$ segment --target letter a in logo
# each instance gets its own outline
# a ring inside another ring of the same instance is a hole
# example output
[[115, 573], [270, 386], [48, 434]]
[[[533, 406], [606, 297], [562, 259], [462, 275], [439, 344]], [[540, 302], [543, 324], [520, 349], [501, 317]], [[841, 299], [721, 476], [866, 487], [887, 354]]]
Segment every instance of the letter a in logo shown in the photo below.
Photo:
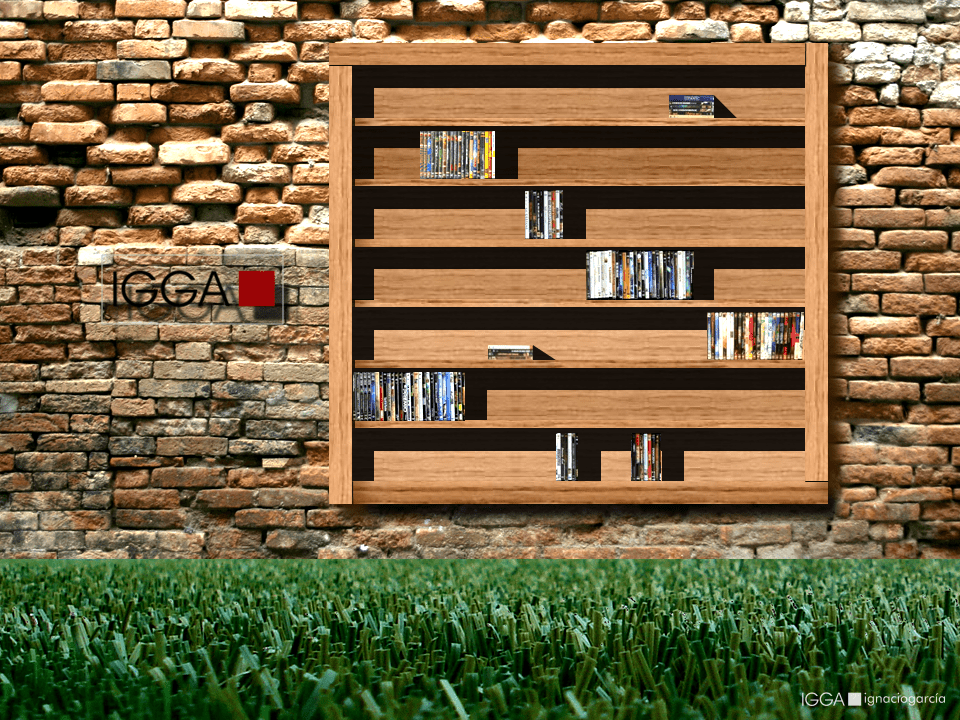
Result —
[[275, 271], [241, 271], [239, 273], [239, 306], [252, 307], [275, 307]]

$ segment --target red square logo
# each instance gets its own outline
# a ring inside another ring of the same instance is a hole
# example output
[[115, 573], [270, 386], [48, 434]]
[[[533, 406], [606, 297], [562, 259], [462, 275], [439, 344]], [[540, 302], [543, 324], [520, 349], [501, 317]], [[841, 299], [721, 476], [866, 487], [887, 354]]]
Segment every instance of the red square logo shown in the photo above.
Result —
[[275, 271], [241, 271], [239, 273], [239, 305], [249, 307], [275, 307]]

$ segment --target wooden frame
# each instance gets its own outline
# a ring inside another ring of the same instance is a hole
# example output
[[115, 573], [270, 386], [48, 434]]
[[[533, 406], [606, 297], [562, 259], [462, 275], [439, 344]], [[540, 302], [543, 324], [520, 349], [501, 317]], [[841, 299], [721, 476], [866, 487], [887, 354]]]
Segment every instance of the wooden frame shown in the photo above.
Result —
[[[538, 504], [822, 504], [827, 502], [827, 45], [493, 44], [386, 45], [362, 43], [331, 46], [330, 504], [530, 503]], [[586, 248], [663, 248], [694, 249], [704, 284], [688, 301], [586, 300], [582, 258]], [[463, 370], [467, 379], [466, 422], [353, 422], [352, 375], [355, 370]], [[706, 358], [706, 312], [733, 309], [805, 310], [803, 361], [711, 361]], [[416, 129], [473, 127], [503, 131], [505, 171], [492, 180], [423, 180], [417, 170]], [[522, 190], [561, 186], [570, 196], [570, 233], [558, 240], [523, 240]], [[661, 432], [664, 445], [664, 483], [629, 482], [629, 454], [620, 440], [635, 432]], [[553, 432], [579, 432], [583, 482], [559, 483], [554, 479]], [[715, 94], [721, 110], [716, 118], [666, 118], [666, 94]], [[535, 360], [487, 360], [485, 344], [530, 343], [547, 353]], [[565, 84], [494, 83], [508, 73], [557, 79], [561, 71], [571, 77]], [[638, 138], [636, 146], [590, 142], [597, 126], [614, 138]], [[486, 67], [489, 81], [468, 85]]]

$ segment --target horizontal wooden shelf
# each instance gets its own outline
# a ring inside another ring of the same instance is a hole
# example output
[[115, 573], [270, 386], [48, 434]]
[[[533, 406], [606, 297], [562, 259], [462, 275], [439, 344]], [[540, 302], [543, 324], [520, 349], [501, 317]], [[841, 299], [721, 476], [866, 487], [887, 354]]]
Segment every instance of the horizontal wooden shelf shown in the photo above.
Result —
[[[366, 361], [370, 367], [386, 366], [385, 362], [400, 367], [437, 367], [441, 364], [454, 368], [471, 364], [475, 367], [493, 368], [508, 364], [512, 367], [549, 367], [552, 361], [558, 367], [594, 367], [598, 366], [635, 367], [720, 367], [719, 362], [707, 359], [708, 335], [705, 321], [703, 330], [471, 330], [453, 329], [431, 330], [399, 330], [387, 329], [374, 331], [374, 360]], [[498, 344], [532, 345], [554, 360], [487, 359], [487, 346]], [[733, 367], [753, 368], [776, 363], [776, 367], [803, 367], [803, 360], [738, 360], [724, 362]]]
[[[431, 370], [467, 369], [471, 368], [494, 369], [500, 367], [511, 370], [518, 369], [568, 368], [572, 369], [601, 368], [619, 369], [630, 368], [662, 368], [666, 365], [661, 362], [623, 362], [615, 361], [565, 362], [546, 360], [487, 359], [486, 360], [460, 362], [446, 361], [433, 361], [429, 363]], [[698, 361], [671, 362], [668, 367], [705, 369], [722, 368], [752, 369], [773, 368], [804, 368], [804, 360], [729, 360], [723, 361], [705, 360]], [[420, 367], [422, 363], [362, 360], [354, 363], [355, 369], [360, 370], [370, 369], [375, 370], [408, 369], [413, 365]]]
[[794, 118], [804, 116], [804, 88], [688, 87], [684, 88], [616, 87], [605, 88], [531, 87], [410, 87], [406, 88], [378, 87], [373, 90], [375, 119], [408, 120], [415, 118], [438, 118], [471, 117], [483, 122], [487, 118], [519, 117], [538, 120], [563, 118], [570, 124], [579, 124], [580, 117], [595, 119], [633, 117], [637, 118], [668, 119], [668, 95], [713, 95], [736, 117], [766, 118], [780, 122], [786, 117]]
[[804, 428], [804, 390], [783, 390], [775, 392], [747, 390], [691, 390], [671, 388], [660, 390], [488, 390], [487, 395], [487, 421], [497, 423], [501, 427], [521, 427], [544, 428], [568, 425], [580, 427], [647, 426], [665, 428]]
[[[381, 308], [414, 307], [434, 308], [445, 307], [491, 307], [502, 308], [511, 307], [530, 308], [545, 307], [568, 308], [614, 308], [618, 307], [649, 308], [701, 307], [721, 311], [728, 309], [757, 308], [771, 308], [771, 303], [758, 301], [750, 302], [722, 303], [714, 301], [677, 300], [669, 301], [637, 300], [594, 300], [578, 302], [526, 302], [485, 300], [481, 301], [396, 301], [359, 300], [354, 303], [356, 308]], [[802, 309], [805, 303], [797, 302], [783, 305], [782, 308]]]
[[[374, 299], [383, 302], [453, 301], [473, 305], [478, 301], [494, 300], [514, 304], [529, 302], [551, 304], [557, 302], [600, 302], [586, 299], [586, 269], [545, 269], [531, 268], [509, 269], [404, 268], [400, 269], [374, 269]], [[714, 273], [714, 302], [734, 305], [742, 303], [764, 303], [771, 306], [792, 306], [804, 304], [804, 270], [736, 269], [716, 269]], [[673, 300], [663, 302], [678, 303], [687, 301]], [[635, 302], [617, 300], [605, 302]]]
[[400, 46], [390, 44], [349, 41], [330, 45], [330, 65], [477, 65], [543, 65], [548, 66], [589, 65], [803, 65], [807, 62], [804, 44], [765, 44], [761, 48], [753, 45], [724, 43], [693, 44], [683, 43], [675, 45], [649, 42], [594, 43], [471, 43], [466, 45], [450, 43], [404, 44]]
[[632, 186], [802, 186], [804, 182], [804, 148], [746, 148], [734, 147], [712, 148], [685, 147], [665, 148], [578, 148], [520, 147], [518, 155], [518, 177], [513, 179], [419, 179], [420, 148], [379, 148], [374, 148], [374, 180], [355, 180], [357, 185], [455, 185]]
[[[764, 209], [586, 209], [586, 240], [578, 239], [573, 243], [581, 245], [628, 243], [635, 247], [672, 245], [686, 247], [718, 240], [731, 247], [732, 241], [758, 246], [783, 247], [802, 246], [804, 242], [805, 213], [803, 209], [768, 210]], [[506, 209], [449, 208], [435, 209], [413, 208], [374, 208], [374, 236], [378, 242], [388, 241], [407, 246], [457, 246], [465, 243], [455, 238], [471, 238], [471, 242], [490, 245], [510, 238], [510, 244], [520, 246], [534, 243], [523, 238], [524, 219], [523, 196], [518, 193], [518, 207]], [[564, 244], [562, 240], [544, 240], [544, 244]]]
[[492, 126], [627, 126], [712, 126], [735, 127], [756, 126], [795, 127], [804, 125], [803, 117], [765, 118], [704, 118], [700, 117], [672, 118], [663, 116], [646, 118], [640, 117], [578, 118], [575, 122], [561, 118], [502, 117], [474, 117], [452, 116], [448, 118], [438, 118], [434, 117], [394, 119], [362, 118], [355, 119], [355, 126], [381, 126], [386, 127], [407, 126], [438, 127], [452, 129], [468, 129], [472, 127], [491, 129]]
[[586, 238], [524, 239], [521, 233], [513, 237], [483, 238], [469, 237], [465, 238], [446, 236], [435, 238], [377, 238], [359, 239], [354, 242], [355, 247], [540, 247], [544, 248], [557, 247], [590, 247], [608, 249], [641, 249], [647, 247], [661, 248], [668, 245], [690, 249], [701, 247], [797, 247], [802, 245], [801, 241], [790, 237], [778, 238], [745, 238], [741, 236], [707, 239], [698, 237], [692, 238], [667, 240], [643, 238], [635, 238], [628, 240], [600, 237]]
[[684, 481], [636, 482], [630, 480], [630, 452], [601, 452], [601, 481], [560, 482], [555, 479], [555, 451], [432, 451], [428, 452], [374, 451], [374, 481], [353, 482], [354, 503], [452, 504], [457, 503], [494, 504], [573, 504], [766, 504], [773, 503], [810, 504], [827, 502], [827, 483], [804, 482], [804, 452], [684, 452]]
[[586, 209], [586, 234], [588, 238], [599, 237], [612, 241], [635, 243], [639, 240], [681, 243], [692, 237], [765, 241], [767, 246], [802, 246], [804, 242], [805, 211], [801, 209], [782, 209], [778, 210], [760, 209], [693, 209], [685, 210], [615, 209]]

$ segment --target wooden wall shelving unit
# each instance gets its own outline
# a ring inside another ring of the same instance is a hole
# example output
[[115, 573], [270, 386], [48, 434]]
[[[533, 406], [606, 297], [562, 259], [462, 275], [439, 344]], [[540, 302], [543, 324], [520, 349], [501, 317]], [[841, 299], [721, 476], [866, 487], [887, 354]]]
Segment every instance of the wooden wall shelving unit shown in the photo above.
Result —
[[[455, 503], [816, 504], [827, 503], [827, 45], [494, 44], [480, 45], [406, 45], [360, 43], [331, 46], [331, 138], [330, 503]], [[460, 370], [466, 373], [466, 422], [353, 422], [351, 373], [373, 369]], [[590, 248], [694, 249], [694, 299], [685, 301], [586, 301], [584, 254]], [[712, 310], [805, 310], [806, 330], [803, 361], [707, 361], [706, 314]], [[421, 128], [497, 130], [496, 180], [420, 180], [417, 143]], [[564, 189], [564, 239], [523, 240], [523, 190]], [[665, 482], [629, 482], [629, 438], [633, 432], [661, 433]], [[554, 432], [578, 432], [581, 483], [554, 480]], [[714, 94], [719, 102], [716, 119], [668, 119], [668, 94]], [[533, 344], [550, 358], [531, 361], [487, 361], [486, 344]]]

